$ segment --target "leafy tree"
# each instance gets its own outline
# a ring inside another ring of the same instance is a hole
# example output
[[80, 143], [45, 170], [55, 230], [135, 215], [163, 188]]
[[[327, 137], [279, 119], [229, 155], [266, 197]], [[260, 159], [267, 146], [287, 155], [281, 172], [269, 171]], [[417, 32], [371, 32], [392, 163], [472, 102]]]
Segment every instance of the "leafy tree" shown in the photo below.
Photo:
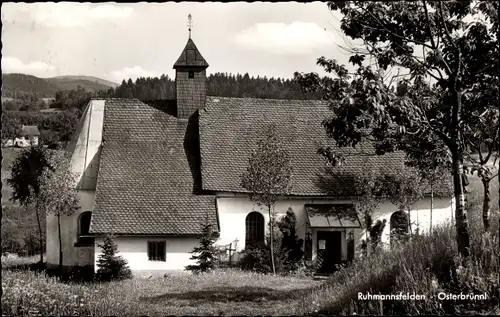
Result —
[[252, 200], [259, 204], [267, 207], [270, 220], [269, 222], [270, 234], [270, 252], [273, 274], [277, 274], [274, 262], [274, 217], [272, 211], [277, 200], [280, 196], [286, 195], [291, 191], [290, 179], [292, 171], [289, 154], [282, 144], [282, 142], [278, 136], [276, 127], [273, 123], [264, 131], [264, 137], [258, 141], [256, 150], [250, 156], [246, 172], [241, 177], [241, 181], [242, 187], [250, 191], [250, 196]]
[[297, 232], [296, 223], [297, 223], [295, 214], [291, 208], [289, 208], [286, 213], [284, 217], [277, 223], [282, 235], [281, 242], [281, 247], [287, 254], [288, 265], [292, 271], [302, 259], [303, 255], [302, 244], [298, 237]]
[[[466, 257], [470, 254], [470, 238], [465, 203], [463, 168], [467, 127], [471, 125], [475, 113], [481, 113], [497, 100], [498, 70], [498, 2], [451, 1], [385, 2], [344, 1], [328, 3], [329, 8], [342, 14], [341, 29], [349, 37], [363, 42], [362, 50], [353, 50], [350, 62], [357, 67], [352, 81], [347, 68], [323, 57], [318, 59], [318, 64], [324, 67], [327, 72], [336, 74], [337, 78], [320, 78], [315, 74], [303, 75], [296, 73], [296, 79], [309, 90], [324, 89], [323, 96], [328, 96], [335, 115], [325, 123], [329, 135], [333, 137], [339, 146], [354, 146], [363, 140], [370, 139], [376, 141], [379, 154], [397, 150], [406, 150], [407, 139], [423, 140], [436, 136], [446, 145], [452, 157], [454, 192], [456, 200], [455, 217], [459, 252]], [[388, 83], [383, 79], [395, 68], [406, 72], [406, 80], [418, 99], [405, 95], [399, 96], [392, 86], [392, 81]], [[374, 57], [378, 70], [363, 65], [366, 56]], [[486, 103], [478, 103], [472, 95], [490, 95]]]
[[132, 277], [132, 273], [128, 265], [127, 261], [117, 254], [118, 253], [117, 246], [113, 240], [113, 235], [107, 235], [104, 240], [103, 244], [98, 246], [102, 248], [102, 252], [99, 256], [97, 263], [98, 269], [96, 273], [96, 279], [100, 281], [105, 281], [118, 280], [129, 279]]
[[57, 217], [59, 250], [59, 273], [62, 274], [63, 264], [63, 253], [61, 231], [61, 216], [72, 216], [79, 208], [78, 204], [79, 200], [76, 188], [76, 175], [71, 171], [70, 164], [70, 157], [64, 152], [53, 152], [50, 158], [50, 165], [54, 170], [46, 169], [42, 175], [41, 180], [41, 184], [39, 194], [36, 198], [39, 206], [44, 209], [46, 214], [52, 214]]
[[39, 236], [39, 242], [41, 247], [40, 258], [40, 263], [43, 263], [43, 236], [40, 218], [40, 213], [43, 207], [39, 203], [40, 188], [42, 184], [42, 176], [46, 169], [53, 171], [55, 169], [50, 165], [48, 152], [40, 144], [39, 146], [31, 147], [24, 149], [14, 161], [12, 165], [11, 174], [11, 178], [7, 179], [7, 184], [12, 187], [13, 191], [10, 200], [18, 202], [27, 209], [30, 205], [34, 204], [37, 219]]
[[488, 232], [490, 225], [490, 220], [491, 200], [489, 187], [491, 180], [498, 176], [498, 171], [494, 164], [490, 166], [490, 159], [498, 150], [499, 130], [499, 108], [490, 108], [483, 113], [475, 117], [477, 123], [473, 126], [469, 126], [469, 131], [467, 140], [473, 153], [468, 155], [468, 160], [466, 168], [466, 172], [476, 173], [480, 178], [483, 185], [483, 222], [484, 230]]
[[185, 268], [196, 273], [201, 272], [207, 272], [216, 268], [217, 264], [217, 249], [214, 244], [219, 237], [218, 231], [214, 229], [214, 225], [208, 222], [208, 218], [206, 222], [202, 227], [202, 233], [199, 239], [199, 245], [193, 249], [192, 254], [191, 260], [195, 260], [197, 264], [195, 265], [189, 265]]

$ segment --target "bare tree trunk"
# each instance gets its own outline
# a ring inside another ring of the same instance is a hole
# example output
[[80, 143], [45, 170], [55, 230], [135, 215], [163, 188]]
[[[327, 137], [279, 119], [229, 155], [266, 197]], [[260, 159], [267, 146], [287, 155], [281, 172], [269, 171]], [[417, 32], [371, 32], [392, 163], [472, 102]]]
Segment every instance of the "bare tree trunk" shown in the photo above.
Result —
[[431, 193], [430, 210], [430, 224], [429, 233], [432, 234], [433, 219], [433, 215], [434, 197], [434, 182], [435, 181], [431, 180], [430, 189], [431, 189]]
[[455, 212], [456, 237], [459, 252], [462, 256], [467, 257], [470, 255], [470, 240], [468, 226], [467, 212], [465, 204], [465, 197], [463, 179], [463, 158], [460, 152], [459, 154], [456, 148], [453, 154], [453, 176], [455, 200], [456, 205]]
[[62, 245], [61, 232], [60, 215], [58, 212], [57, 216], [58, 222], [58, 231], [59, 249], [59, 268], [58, 266], [59, 272], [59, 276], [62, 277], [63, 257]]
[[369, 252], [370, 254], [369, 250], [370, 248], [368, 232], [369, 234], [369, 229], [370, 228], [366, 227], [365, 237], [366, 245], [366, 256], [369, 257]]
[[489, 220], [490, 216], [490, 201], [491, 201], [489, 185], [490, 179], [484, 178], [482, 178], [483, 187], [484, 191], [483, 204], [483, 221], [484, 231], [486, 232], [489, 230], [490, 226]]
[[38, 228], [39, 236], [40, 254], [40, 265], [42, 265], [43, 261], [43, 236], [42, 232], [41, 223], [39, 212], [39, 206], [38, 199], [36, 199], [35, 207], [35, 211], [37, 219]]
[[411, 239], [413, 234], [412, 229], [411, 211], [411, 208], [406, 209], [408, 210], [408, 217], [409, 233], [409, 238]]
[[275, 276], [276, 272], [274, 258], [274, 237], [273, 222], [273, 218], [271, 214], [271, 205], [268, 205], [269, 220], [270, 232], [270, 251], [271, 261], [273, 273]]
[[461, 99], [461, 92], [457, 91], [455, 87], [449, 87], [454, 90], [455, 103], [452, 107], [452, 116], [451, 124], [452, 128], [450, 141], [452, 156], [454, 192], [456, 206], [455, 211], [456, 236], [459, 254], [467, 258], [470, 254], [470, 243], [469, 230], [465, 200], [464, 186], [463, 155], [463, 150], [461, 145], [459, 131], [458, 129], [460, 120], [462, 104]]

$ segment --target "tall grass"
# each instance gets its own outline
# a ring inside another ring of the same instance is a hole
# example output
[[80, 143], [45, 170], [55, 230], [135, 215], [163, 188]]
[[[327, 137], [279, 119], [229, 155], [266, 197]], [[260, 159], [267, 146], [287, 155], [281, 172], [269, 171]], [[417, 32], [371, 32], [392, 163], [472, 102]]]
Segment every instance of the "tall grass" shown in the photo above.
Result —
[[196, 275], [188, 274], [172, 274], [162, 278], [142, 279], [138, 278], [116, 282], [102, 283], [62, 283], [58, 279], [47, 277], [43, 274], [27, 271], [3, 271], [2, 278], [3, 295], [2, 302], [2, 310], [5, 315], [22, 316], [37, 314], [48, 316], [74, 315], [79, 316], [126, 316], [207, 315], [296, 315], [296, 302], [305, 296], [308, 291], [320, 283], [309, 279], [267, 275], [236, 270], [220, 270], [214, 272]]
[[[300, 304], [300, 314], [373, 314], [396, 315], [500, 313], [498, 306], [500, 302], [499, 274], [500, 270], [499, 262], [498, 211], [498, 182], [492, 183], [492, 227], [489, 233], [484, 233], [481, 216], [482, 208], [482, 190], [475, 184], [477, 180], [471, 180], [473, 191], [468, 197], [472, 256], [466, 260], [460, 257], [457, 250], [454, 227], [450, 225], [438, 228], [429, 236], [417, 237], [403, 247], [393, 251], [382, 251], [367, 259], [356, 261], [353, 265], [338, 272], [323, 286], [311, 292]], [[427, 296], [425, 300], [396, 300], [379, 302], [379, 300], [358, 300], [358, 293], [367, 294], [399, 294], [400, 292]], [[437, 295], [440, 291], [449, 294], [487, 294], [487, 300], [440, 300]]]

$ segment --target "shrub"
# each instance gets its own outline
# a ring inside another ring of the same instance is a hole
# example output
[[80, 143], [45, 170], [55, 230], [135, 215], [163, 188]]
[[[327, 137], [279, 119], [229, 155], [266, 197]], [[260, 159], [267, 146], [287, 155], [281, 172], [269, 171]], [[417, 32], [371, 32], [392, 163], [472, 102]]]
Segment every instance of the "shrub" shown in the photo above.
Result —
[[[287, 274], [295, 272], [300, 268], [304, 271], [302, 260], [303, 253], [301, 247], [301, 243], [296, 234], [294, 211], [289, 210], [285, 216], [279, 221], [274, 224], [274, 258], [276, 273], [281, 274]], [[269, 233], [266, 237], [267, 244], [263, 245], [259, 245], [247, 246], [242, 257], [239, 262], [239, 267], [244, 270], [253, 271], [261, 273], [272, 273], [272, 265], [270, 257], [271, 248], [270, 247], [271, 241]]]
[[186, 266], [186, 270], [192, 271], [195, 273], [203, 272], [207, 272], [216, 268], [218, 263], [217, 253], [218, 251], [214, 245], [220, 234], [213, 228], [213, 224], [206, 222], [202, 227], [202, 233], [199, 238], [199, 245], [195, 247], [191, 253], [193, 254], [190, 259], [196, 261], [197, 265], [190, 265]]
[[[257, 245], [246, 248], [243, 255], [238, 264], [241, 269], [248, 271], [252, 271], [265, 274], [272, 273], [272, 266], [270, 256], [271, 249], [270, 248], [270, 237], [267, 236], [268, 243], [265, 245]], [[274, 256], [276, 273], [283, 274], [288, 272], [288, 268], [287, 264], [288, 254], [281, 247], [281, 239], [277, 239], [277, 235], [275, 233], [274, 240], [275, 249]]]
[[288, 270], [294, 271], [300, 266], [304, 253], [302, 249], [303, 245], [303, 240], [299, 239], [297, 233], [296, 223], [297, 223], [295, 214], [290, 207], [287, 211], [285, 216], [277, 224], [281, 232], [282, 237], [281, 246], [282, 251], [287, 254], [287, 261], [286, 265]]
[[30, 256], [41, 252], [45, 252], [45, 217], [41, 217], [42, 232], [43, 240], [42, 250], [40, 250], [40, 243], [38, 237], [38, 227], [35, 212], [33, 208], [27, 208], [16, 206], [5, 206], [3, 209], [3, 216], [1, 221], [2, 253], [14, 253], [20, 256]]
[[98, 269], [96, 273], [96, 279], [100, 281], [122, 280], [131, 278], [132, 274], [130, 270], [127, 265], [127, 261], [120, 256], [116, 255], [118, 253], [116, 244], [114, 242], [112, 237], [109, 234], [105, 239], [103, 245], [98, 245], [104, 251], [100, 255], [97, 263]]

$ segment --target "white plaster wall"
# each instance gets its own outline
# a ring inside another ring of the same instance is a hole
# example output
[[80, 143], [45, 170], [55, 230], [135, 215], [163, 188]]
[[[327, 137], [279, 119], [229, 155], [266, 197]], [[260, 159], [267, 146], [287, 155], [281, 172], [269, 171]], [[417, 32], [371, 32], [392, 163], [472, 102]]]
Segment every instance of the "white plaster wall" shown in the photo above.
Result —
[[[114, 240], [118, 248], [118, 255], [121, 255], [127, 261], [130, 268], [135, 276], [148, 275], [159, 275], [171, 271], [175, 271], [184, 270], [185, 266], [196, 263], [192, 260], [190, 260], [192, 249], [199, 244], [197, 237], [161, 237], [133, 236], [117, 236]], [[148, 261], [147, 249], [148, 241], [166, 241], [166, 261]], [[96, 245], [104, 243], [102, 238], [96, 239], [95, 256], [95, 270], [98, 270], [97, 261], [101, 252], [101, 248]]]
[[[421, 234], [429, 234], [431, 225], [430, 219], [431, 215], [430, 208], [431, 203], [430, 198], [426, 198], [417, 202], [413, 207], [410, 213], [410, 220], [412, 224], [411, 228], [414, 234], [415, 233], [418, 225]], [[454, 221], [454, 216], [455, 206], [454, 199], [448, 198], [434, 198], [434, 204], [432, 214], [432, 227], [433, 229]], [[384, 228], [381, 241], [386, 248], [390, 245], [390, 218], [393, 212], [398, 211], [397, 207], [389, 202], [385, 202], [377, 208], [372, 217], [374, 225], [377, 220], [383, 221], [386, 218], [386, 225]], [[354, 233], [356, 246], [359, 246], [361, 242], [365, 237], [366, 230], [362, 229], [356, 229]]]
[[[237, 251], [242, 251], [245, 247], [245, 221], [246, 217], [250, 212], [255, 211], [260, 212], [264, 217], [265, 221], [266, 235], [269, 231], [269, 219], [267, 207], [258, 205], [246, 197], [224, 197], [218, 196], [217, 202], [221, 234], [217, 244], [222, 245], [231, 243], [236, 239], [238, 240]], [[306, 217], [304, 209], [304, 204], [329, 203], [341, 202], [340, 201], [330, 200], [298, 199], [281, 200], [277, 202], [274, 208], [274, 212], [279, 216], [285, 215], [288, 208], [292, 208], [297, 219], [297, 235], [304, 240], [306, 231]]]
[[[221, 233], [217, 244], [222, 245], [226, 245], [238, 239], [237, 252], [242, 251], [245, 247], [245, 219], [248, 214], [253, 211], [257, 211], [263, 214], [266, 226], [266, 234], [269, 230], [268, 224], [269, 220], [267, 208], [254, 203], [247, 197], [224, 193], [218, 195], [217, 202]], [[307, 218], [304, 207], [304, 204], [353, 203], [349, 200], [300, 199], [291, 198], [276, 202], [275, 211], [278, 215], [284, 215], [290, 206], [295, 213], [297, 220], [298, 237], [305, 240]], [[435, 198], [433, 212], [433, 228], [441, 225], [453, 219], [454, 208], [453, 199], [439, 199]], [[425, 234], [429, 232], [430, 222], [430, 197], [417, 202], [411, 212], [411, 221], [414, 222], [418, 221], [420, 225], [420, 232]], [[382, 242], [388, 245], [390, 233], [390, 217], [393, 212], [397, 211], [397, 207], [389, 202], [383, 202], [373, 214], [374, 223], [378, 220], [388, 219], [383, 232]], [[342, 237], [343, 237], [342, 254], [343, 259], [347, 259], [346, 229], [338, 228], [311, 229], [313, 242], [313, 261], [314, 263], [316, 252], [316, 236], [318, 230], [331, 231], [339, 230], [343, 232]], [[355, 245], [358, 246], [365, 237], [365, 229], [354, 229], [354, 233]], [[416, 225], [412, 225], [413, 232], [416, 228]]]
[[[80, 214], [86, 211], [91, 211], [93, 207], [95, 191], [78, 191], [80, 209], [74, 215], [70, 216], [61, 216], [61, 236], [63, 255], [63, 266], [76, 266], [93, 265], [94, 262], [93, 247], [75, 247], [78, 237], [78, 221]], [[46, 230], [47, 228], [46, 249], [46, 253], [47, 263], [51, 264], [58, 265], [59, 261], [59, 249], [58, 228], [57, 217], [54, 215], [47, 215]]]

